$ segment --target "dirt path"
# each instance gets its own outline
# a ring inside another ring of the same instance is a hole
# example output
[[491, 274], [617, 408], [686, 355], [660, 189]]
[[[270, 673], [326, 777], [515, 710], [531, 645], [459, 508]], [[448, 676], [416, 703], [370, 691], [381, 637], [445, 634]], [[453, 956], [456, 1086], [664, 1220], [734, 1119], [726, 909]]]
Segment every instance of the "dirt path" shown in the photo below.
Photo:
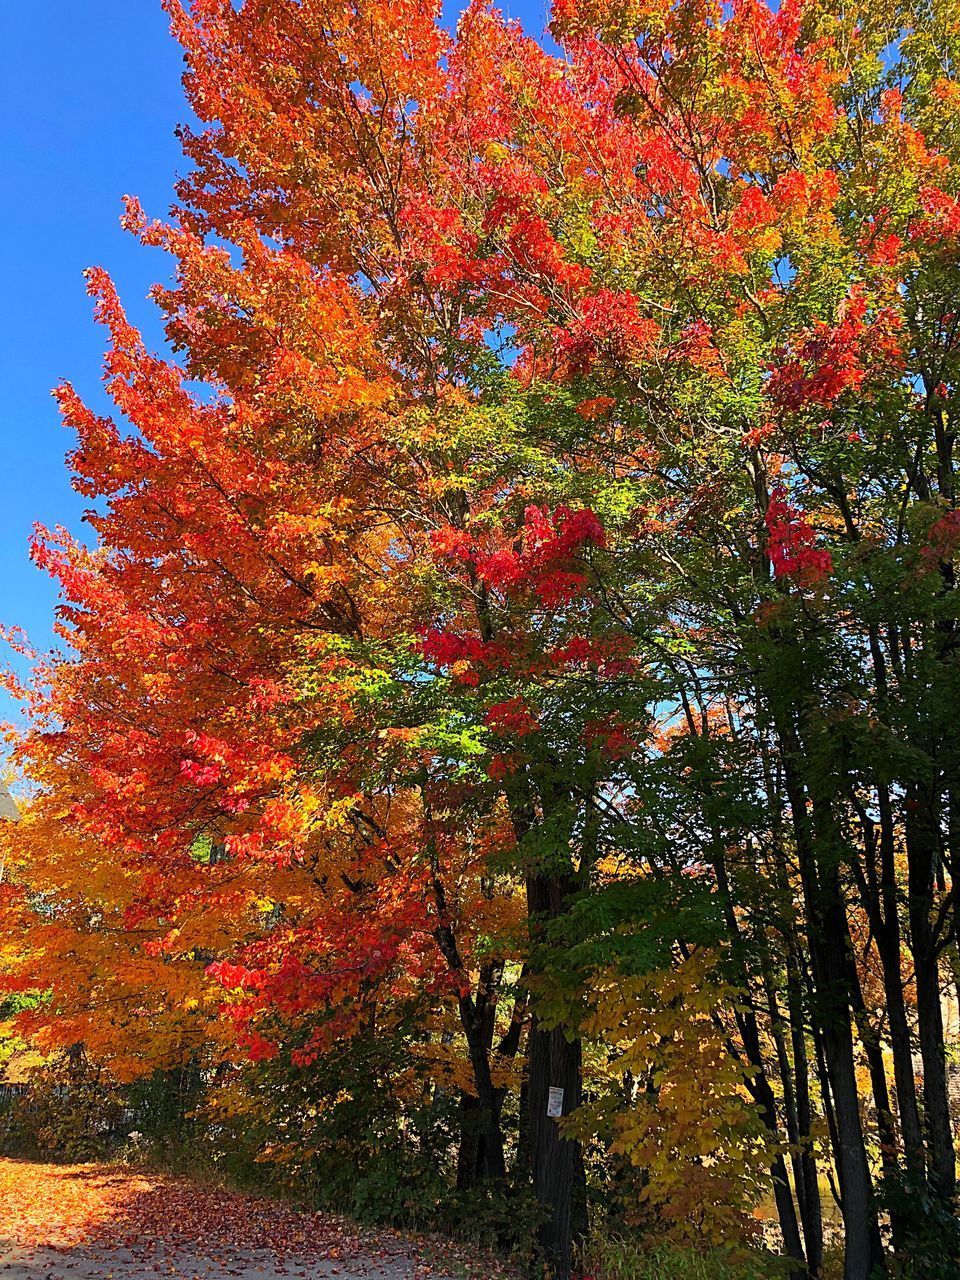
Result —
[[277, 1280], [281, 1277], [387, 1280], [449, 1280], [463, 1273], [462, 1261], [451, 1249], [447, 1258], [390, 1232], [362, 1233], [354, 1224], [326, 1215], [301, 1213], [271, 1200], [240, 1195], [171, 1178], [148, 1176], [120, 1168], [91, 1165], [55, 1166], [0, 1159], [0, 1280], [155, 1280], [159, 1277], [176, 1277], [180, 1280]]

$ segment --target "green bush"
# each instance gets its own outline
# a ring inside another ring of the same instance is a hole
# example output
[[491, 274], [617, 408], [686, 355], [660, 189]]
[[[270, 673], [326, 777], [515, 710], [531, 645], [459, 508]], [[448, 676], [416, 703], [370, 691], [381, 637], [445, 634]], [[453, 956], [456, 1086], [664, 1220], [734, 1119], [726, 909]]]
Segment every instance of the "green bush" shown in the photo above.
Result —
[[509, 1256], [514, 1263], [528, 1271], [533, 1271], [540, 1255], [537, 1239], [538, 1230], [544, 1219], [544, 1211], [528, 1188], [519, 1191], [509, 1187], [482, 1185], [463, 1191], [448, 1191], [425, 1225], [429, 1230], [475, 1246], [480, 1249]]
[[198, 1108], [196, 1147], [220, 1177], [231, 1184], [282, 1193], [313, 1207], [343, 1213], [360, 1222], [440, 1234], [532, 1264], [541, 1212], [528, 1188], [484, 1185], [457, 1191], [457, 1158], [462, 1118], [458, 1091], [441, 1089], [417, 1069], [418, 1058], [401, 1036], [356, 1036], [338, 1043], [307, 1067], [297, 1067], [286, 1053], [261, 1063], [243, 1065], [209, 1093], [208, 1102]]
[[27, 1093], [11, 1104], [4, 1144], [11, 1152], [79, 1162], [103, 1159], [116, 1143], [124, 1113], [122, 1095], [104, 1080], [100, 1072], [80, 1052], [67, 1055], [35, 1072]]
[[903, 1246], [889, 1262], [888, 1273], [892, 1280], [955, 1280], [960, 1273], [960, 1205], [955, 1197], [944, 1197], [929, 1185], [900, 1176], [886, 1178], [880, 1190], [880, 1204], [891, 1216], [900, 1218], [904, 1232]]
[[21, 1128], [19, 1098], [10, 1098], [0, 1101], [0, 1156], [15, 1156], [26, 1153], [27, 1142]]
[[134, 1149], [160, 1161], [175, 1152], [195, 1146], [198, 1135], [196, 1113], [204, 1098], [204, 1079], [199, 1064], [193, 1059], [180, 1066], [169, 1070], [158, 1070], [129, 1084], [124, 1091], [127, 1132], [135, 1132], [140, 1136]]
[[345, 1213], [360, 1220], [423, 1227], [431, 1222], [448, 1191], [455, 1157], [455, 1100], [412, 1081], [407, 1047], [391, 1038], [370, 1036], [344, 1040], [307, 1067], [294, 1066], [288, 1055], [238, 1069], [213, 1090], [199, 1112], [200, 1144], [226, 1179], [243, 1184], [254, 1178], [316, 1207]]

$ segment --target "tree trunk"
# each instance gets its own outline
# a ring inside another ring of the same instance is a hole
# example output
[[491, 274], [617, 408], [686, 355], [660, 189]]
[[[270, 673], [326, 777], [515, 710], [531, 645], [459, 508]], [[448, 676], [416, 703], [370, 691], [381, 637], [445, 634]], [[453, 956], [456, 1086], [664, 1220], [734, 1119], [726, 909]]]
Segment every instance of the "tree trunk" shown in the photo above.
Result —
[[[775, 1097], [763, 1065], [762, 1052], [756, 1019], [751, 1009], [747, 1008], [736, 1015], [747, 1058], [754, 1071], [747, 1079], [747, 1087], [757, 1106], [761, 1120], [775, 1142], [781, 1141]], [[802, 1280], [807, 1271], [795, 1205], [782, 1152], [778, 1151], [771, 1164], [771, 1174], [776, 1205], [786, 1254], [798, 1266], [790, 1272], [791, 1280]]]
[[[761, 1119], [776, 1144], [781, 1140], [775, 1097], [767, 1076], [756, 1014], [751, 999], [740, 1009], [735, 1009], [735, 1017], [751, 1072], [746, 1079], [746, 1085], [757, 1107]], [[737, 980], [748, 992], [750, 988], [750, 974], [730, 883], [721, 831], [711, 824], [711, 857], [737, 972]], [[778, 1151], [771, 1164], [771, 1175], [776, 1205], [787, 1256], [799, 1266], [791, 1273], [791, 1280], [802, 1280], [806, 1272], [806, 1263], [794, 1201], [782, 1152]], [[776, 1039], [776, 1009], [770, 1009]], [[789, 1090], [789, 1080], [784, 1076], [785, 1091]], [[691, 730], [696, 730], [691, 718]]]
[[568, 1115], [581, 1104], [581, 1049], [579, 1041], [568, 1039], [561, 1028], [545, 1029], [534, 1014], [531, 1025], [528, 1052], [528, 1078], [529, 1132], [534, 1192], [547, 1217], [539, 1232], [539, 1239], [550, 1273], [558, 1280], [568, 1280], [571, 1274], [573, 1238], [584, 1228], [580, 1218], [585, 1197], [585, 1177], [581, 1150], [578, 1142], [562, 1137], [558, 1120], [547, 1115], [551, 1089], [562, 1089], [562, 1115]]
[[802, 883], [814, 989], [813, 1013], [818, 1023], [836, 1123], [836, 1154], [843, 1198], [845, 1254], [844, 1280], [871, 1280], [875, 1271], [881, 1275], [885, 1269], [876, 1205], [860, 1116], [853, 1043], [849, 986], [848, 925], [839, 872], [841, 845], [827, 798], [819, 798], [808, 811], [808, 794], [796, 763], [805, 756], [797, 733], [784, 717], [777, 726], [783, 747], [784, 775], [792, 816]]
[[[471, 1156], [472, 1139], [464, 1132], [461, 1138], [468, 1140], [462, 1162], [458, 1161], [458, 1184], [461, 1174], [468, 1178], [470, 1169], [482, 1168], [489, 1179], [502, 1180], [506, 1173], [503, 1138], [500, 1122], [502, 1094], [494, 1087], [490, 1061], [495, 1027], [497, 988], [502, 969], [501, 965], [490, 962], [481, 965], [474, 997], [466, 985], [466, 975], [455, 934], [448, 917], [445, 892], [437, 860], [434, 853], [432, 882], [438, 922], [434, 932], [435, 940], [451, 971], [464, 988], [458, 1000], [458, 1010], [466, 1039], [476, 1093], [478, 1116], [467, 1116], [473, 1108], [462, 1108], [462, 1118], [477, 1126], [478, 1137], [476, 1149]], [[478, 1164], [482, 1152], [482, 1165]]]
[[494, 1087], [490, 1061], [493, 1033], [494, 1006], [488, 993], [484, 993], [481, 984], [478, 988], [476, 1001], [461, 1000], [461, 1018], [467, 1038], [476, 1091], [477, 1160], [476, 1169], [489, 1179], [502, 1180], [506, 1174], [503, 1138], [500, 1120], [502, 1105], [502, 1093]]
[[791, 950], [787, 962], [787, 994], [790, 1019], [794, 1072], [800, 1169], [799, 1198], [807, 1260], [811, 1280], [820, 1280], [823, 1266], [823, 1223], [817, 1164], [812, 1145], [812, 1114], [810, 1096], [809, 1072], [800, 973]]
[[[501, 1118], [506, 1089], [493, 1087], [489, 1065], [492, 1049], [495, 1003], [488, 995], [485, 1005], [478, 1002], [474, 1009], [483, 1008], [486, 1014], [481, 1018], [483, 1041], [479, 1048], [482, 1058], [480, 1073], [474, 1071], [477, 1095], [461, 1092], [460, 1105], [461, 1134], [458, 1151], [457, 1186], [459, 1190], [465, 1190], [483, 1181], [505, 1178], [505, 1163]], [[526, 1010], [526, 995], [522, 994], [515, 1000], [510, 1024], [495, 1050], [495, 1058], [502, 1060], [514, 1058], [519, 1048]]]
[[458, 1150], [456, 1186], [459, 1191], [471, 1189], [481, 1178], [481, 1143], [479, 1105], [475, 1096], [461, 1090], [460, 1099], [460, 1136]]
[[466, 1190], [481, 1182], [501, 1180], [505, 1177], [505, 1163], [500, 1119], [501, 1101], [499, 1096], [488, 1097], [483, 1100], [463, 1091], [460, 1102], [461, 1130], [457, 1169], [457, 1189]]
[[918, 1031], [924, 1077], [923, 1090], [925, 1117], [929, 1141], [929, 1172], [939, 1194], [950, 1196], [956, 1187], [955, 1160], [948, 1096], [937, 946], [932, 923], [935, 874], [938, 852], [932, 787], [912, 784], [907, 788], [905, 827], [908, 863], [909, 918], [917, 997]]
[[886, 1074], [879, 1037], [871, 1025], [854, 956], [848, 933], [847, 950], [850, 971], [849, 986], [855, 1022], [867, 1062], [877, 1119], [877, 1130], [880, 1143], [882, 1168], [885, 1174], [895, 1173], [898, 1168], [898, 1145]]
[[[802, 1219], [804, 1188], [804, 1174], [801, 1158], [799, 1131], [793, 1073], [787, 1050], [783, 1026], [768, 956], [765, 951], [763, 962], [763, 975], [770, 1020], [770, 1028], [775, 1047], [783, 1092], [782, 1105], [788, 1141], [791, 1149], [791, 1165], [796, 1193], [796, 1202], [800, 1207]], [[794, 1200], [786, 1175], [782, 1154], [778, 1159], [783, 1173], [775, 1166], [773, 1170], [775, 1195], [787, 1255], [803, 1264], [802, 1270], [794, 1273], [799, 1279], [812, 1274], [802, 1245]], [[777, 1189], [779, 1180], [783, 1182], [785, 1194]]]
[[[580, 1106], [582, 1090], [581, 1046], [578, 1039], [568, 1036], [562, 1027], [546, 1029], [534, 1011], [529, 1032], [527, 1061], [528, 1133], [534, 1192], [546, 1218], [538, 1234], [547, 1265], [555, 1280], [570, 1280], [574, 1238], [585, 1229], [585, 1171], [579, 1142], [561, 1137], [558, 1119], [547, 1115], [551, 1089], [562, 1090], [561, 1113], [565, 1117]], [[527, 911], [535, 933], [539, 921], [559, 918], [574, 887], [570, 879], [533, 872], [527, 876]]]
[[883, 972], [884, 989], [887, 1003], [889, 1032], [893, 1062], [898, 1114], [907, 1170], [920, 1181], [925, 1177], [925, 1153], [913, 1062], [911, 1039], [904, 998], [897, 876], [895, 864], [895, 842], [893, 813], [887, 786], [881, 785], [877, 789], [880, 818], [881, 875], [880, 894], [883, 904], [882, 919], [874, 923], [874, 932]]
[[819, 907], [813, 920], [811, 954], [825, 1062], [833, 1098], [839, 1148], [837, 1153], [843, 1192], [845, 1254], [844, 1280], [871, 1280], [876, 1270], [883, 1272], [884, 1268], [877, 1213], [861, 1123], [846, 978], [846, 915], [836, 871], [825, 872], [819, 895]]
[[[875, 1105], [882, 1171], [885, 1179], [897, 1177], [901, 1171], [898, 1155], [899, 1150], [881, 1046], [878, 1037], [870, 1023], [849, 936], [847, 950], [850, 968], [850, 990], [856, 1024], [867, 1062]], [[891, 1212], [890, 1219], [891, 1237], [894, 1250], [899, 1252], [904, 1248], [908, 1227], [901, 1214]]]

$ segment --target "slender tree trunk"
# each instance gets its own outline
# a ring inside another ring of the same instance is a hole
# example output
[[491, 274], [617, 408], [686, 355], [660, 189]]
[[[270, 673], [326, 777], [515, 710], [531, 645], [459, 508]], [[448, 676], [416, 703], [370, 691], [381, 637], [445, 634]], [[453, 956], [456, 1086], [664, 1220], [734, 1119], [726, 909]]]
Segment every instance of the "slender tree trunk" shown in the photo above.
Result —
[[803, 1003], [800, 973], [790, 948], [787, 963], [787, 992], [793, 1056], [800, 1168], [802, 1172], [800, 1206], [808, 1266], [811, 1280], [819, 1280], [822, 1273], [824, 1252], [822, 1207], [819, 1188], [817, 1163], [813, 1148], [809, 1069], [803, 1011]]
[[[763, 1057], [756, 1017], [750, 1008], [736, 1014], [747, 1059], [754, 1072], [747, 1080], [747, 1086], [757, 1106], [762, 1122], [775, 1141], [781, 1141], [775, 1097], [763, 1064]], [[771, 1174], [775, 1199], [786, 1255], [799, 1266], [791, 1272], [791, 1280], [802, 1280], [806, 1272], [806, 1263], [793, 1196], [783, 1155], [778, 1151], [771, 1164]]]
[[[747, 1086], [756, 1104], [762, 1121], [776, 1143], [781, 1140], [775, 1097], [767, 1076], [756, 1015], [749, 1003], [745, 1008], [736, 1010], [735, 1016], [746, 1056], [752, 1072], [747, 1078]], [[806, 1262], [795, 1205], [782, 1152], [778, 1151], [770, 1165], [775, 1201], [787, 1256], [800, 1266], [791, 1273], [791, 1280], [802, 1280], [806, 1272]], [[736, 913], [725, 853], [725, 844], [720, 830], [711, 826], [711, 855], [739, 982], [747, 990], [750, 985], [750, 975], [746, 959], [743, 939]], [[691, 732], [697, 732], [693, 719], [688, 716]]]
[[[935, 885], [943, 889], [944, 852], [941, 829], [941, 800], [946, 790], [950, 868], [956, 873], [958, 735], [955, 712], [957, 691], [957, 620], [944, 610], [934, 621], [931, 651], [935, 657], [936, 683], [931, 686], [937, 700], [950, 711], [946, 719], [934, 719], [925, 749], [936, 770], [933, 781], [912, 782], [906, 789], [905, 826], [908, 867], [908, 912], [917, 996], [918, 1037], [923, 1069], [924, 1116], [929, 1142], [928, 1173], [938, 1193], [947, 1198], [956, 1190], [956, 1169], [945, 1060], [938, 949], [942, 940], [933, 924]], [[951, 509], [956, 509], [954, 478], [955, 429], [948, 423], [931, 392], [934, 375], [923, 374], [937, 455], [937, 488]], [[940, 597], [952, 596], [958, 587], [952, 553], [939, 559]], [[922, 721], [930, 715], [925, 708]]]
[[[868, 1066], [875, 1106], [882, 1170], [885, 1178], [895, 1178], [902, 1172], [898, 1156], [899, 1149], [880, 1042], [870, 1022], [863, 995], [862, 988], [851, 946], [848, 939], [848, 951], [850, 967], [850, 988], [854, 1016]], [[900, 1213], [891, 1213], [890, 1227], [893, 1246], [896, 1251], [901, 1251], [905, 1245], [908, 1226]]]
[[491, 963], [481, 965], [474, 995], [470, 991], [456, 936], [448, 915], [445, 891], [436, 854], [433, 849], [433, 872], [432, 883], [437, 920], [433, 936], [451, 972], [464, 988], [458, 1000], [458, 1008], [467, 1046], [476, 1094], [476, 1107], [462, 1105], [462, 1118], [476, 1133], [476, 1138], [463, 1131], [466, 1146], [458, 1163], [458, 1182], [481, 1170], [492, 1180], [502, 1180], [506, 1173], [503, 1137], [500, 1121], [502, 1095], [494, 1086], [490, 1062], [495, 1028], [497, 988], [502, 966]]
[[833, 1199], [842, 1216], [844, 1212], [843, 1179], [843, 1171], [839, 1158], [840, 1138], [822, 1039], [816, 1020], [814, 1018], [811, 1028], [817, 1066], [817, 1072], [830, 1139], [830, 1148], [833, 1154], [833, 1160], [825, 1168]]
[[821, 800], [808, 811], [808, 794], [796, 764], [804, 755], [797, 733], [782, 716], [778, 728], [783, 748], [784, 775], [792, 815], [803, 888], [814, 990], [813, 1013], [818, 1023], [836, 1123], [836, 1154], [843, 1198], [845, 1251], [844, 1280], [868, 1280], [885, 1269], [875, 1199], [860, 1116], [851, 1023], [847, 918], [839, 874], [840, 848], [828, 801]]
[[[786, 1043], [784, 1029], [768, 957], [764, 954], [764, 983], [770, 1019], [770, 1026], [777, 1056], [783, 1095], [782, 1105], [791, 1152], [791, 1165], [796, 1196], [796, 1204], [800, 1206], [801, 1222], [803, 1214], [804, 1192], [804, 1170], [802, 1164], [794, 1078]], [[784, 1229], [784, 1217], [776, 1200], [788, 1255], [805, 1264], [802, 1272], [794, 1273], [800, 1276], [813, 1274], [801, 1243], [794, 1200], [787, 1185], [789, 1199], [788, 1222], [789, 1231]], [[786, 1185], [786, 1169], [782, 1177]], [[795, 1238], [795, 1243], [791, 1246], [788, 1241]]]
[[839, 1143], [838, 1160], [842, 1173], [845, 1244], [844, 1280], [870, 1280], [876, 1269], [884, 1270], [876, 1207], [861, 1123], [846, 983], [847, 958], [845, 952], [846, 915], [836, 870], [823, 875], [812, 930], [811, 954], [826, 1067], [833, 1098]]
[[885, 1175], [896, 1173], [899, 1167], [897, 1137], [882, 1052], [878, 1036], [870, 1023], [858, 972], [848, 936], [847, 951], [850, 969], [849, 985], [853, 1012], [858, 1032], [867, 1061], [877, 1118], [877, 1128], [881, 1151], [881, 1162]]
[[923, 1089], [925, 1117], [929, 1141], [929, 1171], [940, 1195], [950, 1196], [956, 1187], [955, 1157], [949, 1108], [937, 946], [932, 924], [935, 875], [938, 857], [932, 788], [912, 783], [907, 789], [905, 826], [908, 860], [909, 918], [917, 997], [918, 1035], [924, 1076]]
[[955, 1156], [950, 1118], [938, 960], [935, 951], [922, 943], [914, 953], [920, 1052], [924, 1074], [923, 1092], [930, 1151], [930, 1172], [940, 1193], [945, 1196], [951, 1195], [956, 1187]]
[[925, 1152], [914, 1070], [911, 1038], [904, 995], [897, 879], [895, 863], [894, 819], [888, 789], [882, 784], [877, 790], [880, 819], [880, 849], [881, 853], [880, 894], [883, 905], [882, 918], [874, 923], [874, 934], [882, 968], [900, 1128], [907, 1170], [921, 1181], [925, 1175]]
[[495, 1007], [492, 976], [483, 966], [475, 1000], [469, 998], [460, 1000], [461, 1018], [466, 1035], [476, 1091], [477, 1127], [478, 1140], [476, 1169], [480, 1175], [492, 1180], [502, 1180], [506, 1173], [503, 1137], [500, 1120], [502, 1105], [502, 1092], [494, 1086], [490, 1063], [494, 1028]]
[[[502, 1110], [507, 1091], [502, 1087], [494, 1089], [491, 1080], [482, 1103], [479, 1088], [477, 1095], [461, 1092], [460, 1105], [461, 1134], [458, 1151], [457, 1186], [459, 1190], [465, 1190], [485, 1180], [505, 1177], [502, 1129]], [[517, 1054], [526, 1017], [526, 993], [517, 996], [508, 1028], [496, 1047], [494, 1057], [502, 1061], [514, 1058]], [[490, 1041], [485, 1040], [483, 1050], [488, 1061], [492, 1052], [493, 1007], [485, 1029]], [[490, 1139], [490, 1116], [496, 1125], [492, 1145]], [[483, 1075], [489, 1082], [491, 1073], [489, 1069]]]

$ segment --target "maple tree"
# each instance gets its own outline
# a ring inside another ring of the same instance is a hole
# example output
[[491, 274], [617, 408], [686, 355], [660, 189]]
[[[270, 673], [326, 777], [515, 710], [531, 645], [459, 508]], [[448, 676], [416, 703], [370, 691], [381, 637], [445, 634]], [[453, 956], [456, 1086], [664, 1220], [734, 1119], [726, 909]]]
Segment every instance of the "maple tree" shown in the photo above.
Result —
[[[949, 1207], [956, 1181], [941, 998], [958, 974], [955, 896], [960, 856], [955, 483], [958, 239], [956, 24], [952, 6], [662, 3], [562, 0], [552, 11], [556, 51], [478, 3], [448, 33], [435, 10], [403, 2], [169, 0], [198, 131], [181, 131], [190, 166], [167, 222], [153, 223], [129, 200], [127, 228], [171, 256], [173, 281], [156, 292], [172, 354], [149, 354], [102, 271], [89, 277], [110, 341], [106, 384], [128, 429], [92, 414], [69, 386], [58, 392], [97, 548], [41, 530], [34, 557], [61, 582], [64, 655], [44, 662], [26, 691], [32, 724], [16, 751], [37, 792], [9, 844], [7, 985], [52, 993], [18, 1021], [47, 1047], [81, 1039], [122, 1076], [199, 1050], [228, 1065], [236, 1051], [307, 1074], [339, 1043], [377, 1030], [421, 1044], [417, 1080], [459, 1092], [458, 1185], [529, 1181], [542, 1208], [541, 1245], [554, 1272], [567, 1276], [587, 1209], [586, 1134], [608, 1145], [604, 1173], [669, 1222], [736, 1235], [757, 1186], [769, 1185], [793, 1274], [823, 1274], [822, 1169], [842, 1202], [846, 1280], [866, 1280], [885, 1266], [880, 1209], [897, 1192]], [[911, 1249], [911, 1212], [887, 1209], [895, 1255]], [[156, 1009], [155, 1042], [137, 1044], [130, 1022]]]

